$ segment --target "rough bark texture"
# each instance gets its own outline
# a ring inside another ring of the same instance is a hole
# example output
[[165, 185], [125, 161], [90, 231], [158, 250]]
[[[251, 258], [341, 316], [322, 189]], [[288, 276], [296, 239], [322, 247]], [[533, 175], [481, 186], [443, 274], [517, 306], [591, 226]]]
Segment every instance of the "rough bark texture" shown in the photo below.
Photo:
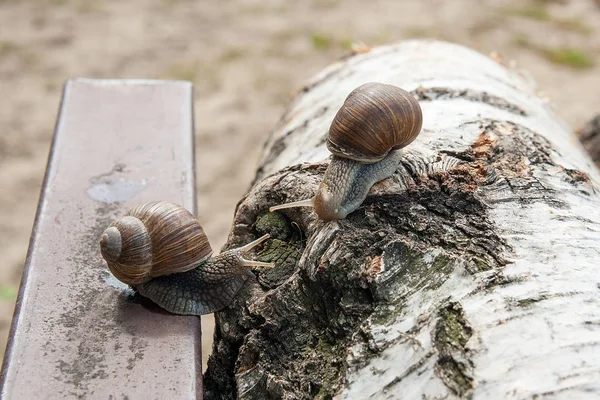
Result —
[[600, 166], [600, 114], [596, 116], [576, 132], [578, 136], [585, 148], [588, 152], [597, 166]]
[[[540, 398], [544, 397], [597, 398], [600, 394], [600, 221], [599, 174], [573, 135], [557, 120], [524, 80], [490, 59], [459, 46], [437, 42], [412, 41], [369, 51], [330, 66], [300, 92], [267, 143], [254, 187], [239, 204], [227, 247], [237, 246], [269, 231], [274, 237], [260, 252], [258, 258], [276, 262], [277, 269], [267, 272], [256, 271], [257, 281], [249, 281], [233, 306], [217, 314], [214, 351], [205, 378], [206, 399], [459, 398]], [[423, 132], [410, 147], [394, 176], [375, 185], [363, 206], [342, 221], [322, 223], [310, 209], [302, 208], [267, 214], [269, 205], [312, 197], [328, 162], [324, 141], [329, 123], [351, 89], [369, 81], [391, 83], [413, 92], [421, 103], [424, 114]]]

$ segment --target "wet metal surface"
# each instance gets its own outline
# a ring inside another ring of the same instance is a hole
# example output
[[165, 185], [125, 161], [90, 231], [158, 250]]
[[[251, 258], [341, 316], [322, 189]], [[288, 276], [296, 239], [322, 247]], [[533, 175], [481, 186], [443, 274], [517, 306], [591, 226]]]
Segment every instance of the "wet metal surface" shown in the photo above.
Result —
[[147, 304], [140, 304], [129, 289], [110, 275], [100, 255], [98, 242], [101, 233], [107, 225], [136, 203], [161, 199], [174, 201], [195, 212], [192, 109], [192, 86], [183, 82], [94, 80], [79, 79], [69, 81], [66, 87], [24, 273], [2, 372], [2, 397], [9, 399], [99, 398], [106, 399], [186, 399], [201, 398], [200, 318], [169, 315]]
[[90, 187], [87, 191], [88, 195], [95, 200], [101, 201], [106, 203], [121, 202], [129, 200], [141, 191], [145, 189], [145, 182], [131, 182], [120, 179], [119, 180], [96, 184]]

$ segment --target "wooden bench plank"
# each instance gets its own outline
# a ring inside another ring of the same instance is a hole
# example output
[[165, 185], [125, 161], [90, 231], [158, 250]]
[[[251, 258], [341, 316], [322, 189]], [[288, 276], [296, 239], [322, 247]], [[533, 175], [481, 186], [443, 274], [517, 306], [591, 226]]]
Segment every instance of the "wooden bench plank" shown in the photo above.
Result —
[[99, 236], [106, 226], [131, 206], [140, 202], [159, 199], [172, 200], [195, 212], [195, 193], [192, 94], [191, 84], [184, 82], [138, 81], [76, 79], [67, 82], [53, 142], [2, 371], [2, 396], [11, 399], [88, 398], [137, 399], [185, 399], [202, 397], [200, 318], [169, 315], [157, 309], [132, 302], [129, 290], [109, 274], [99, 252]]

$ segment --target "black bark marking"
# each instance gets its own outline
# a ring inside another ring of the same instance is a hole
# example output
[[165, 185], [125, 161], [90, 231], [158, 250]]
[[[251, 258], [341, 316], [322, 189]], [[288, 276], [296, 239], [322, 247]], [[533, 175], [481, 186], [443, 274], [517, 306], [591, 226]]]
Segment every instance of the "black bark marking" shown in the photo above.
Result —
[[576, 187], [578, 184], [586, 184], [590, 186], [592, 185], [591, 180], [588, 174], [579, 170], [565, 168], [564, 171], [566, 173], [567, 177], [565, 180], [569, 182]]
[[419, 101], [445, 100], [459, 98], [469, 101], [484, 103], [497, 108], [503, 110], [522, 116], [527, 116], [527, 113], [521, 108], [511, 103], [500, 97], [492, 95], [486, 92], [481, 92], [468, 89], [454, 89], [443, 87], [434, 87], [428, 88], [420, 87], [411, 92]]
[[[253, 184], [264, 178], [262, 175], [265, 165], [269, 165], [274, 160], [288, 147], [287, 142], [291, 136], [301, 135], [305, 134], [311, 122], [319, 118], [329, 111], [329, 107], [325, 106], [320, 108], [314, 113], [306, 118], [302, 124], [297, 126], [294, 128], [287, 131], [275, 139], [269, 150], [268, 156], [264, 159], [262, 161], [256, 172]], [[316, 146], [323, 144], [325, 142], [327, 135], [326, 130]], [[287, 121], [285, 116], [280, 122], [281, 126], [284, 126]], [[272, 135], [276, 135], [280, 128], [276, 128]]]
[[269, 151], [268, 157], [263, 161], [257, 172], [257, 177], [255, 180], [259, 179], [259, 174], [262, 170], [262, 165], [268, 165], [280, 155], [287, 147], [287, 143], [288, 137], [296, 133], [301, 134], [305, 132], [309, 124], [309, 120], [307, 119], [301, 124], [290, 130], [286, 132], [275, 140], [272, 145]]
[[409, 367], [403, 374], [396, 377], [390, 382], [383, 387], [384, 392], [388, 391], [393, 388], [396, 384], [400, 383], [403, 379], [410, 375], [414, 373], [426, 363], [428, 359], [434, 356], [435, 352], [431, 351], [424, 355], [420, 360]]

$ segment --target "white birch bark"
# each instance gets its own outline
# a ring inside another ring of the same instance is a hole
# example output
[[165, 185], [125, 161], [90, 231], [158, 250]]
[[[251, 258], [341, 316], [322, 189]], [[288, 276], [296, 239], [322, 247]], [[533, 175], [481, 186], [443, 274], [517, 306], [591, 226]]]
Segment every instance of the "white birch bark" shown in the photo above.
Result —
[[[329, 154], [323, 142], [330, 123], [349, 91], [370, 80], [393, 84], [416, 93], [424, 113], [422, 135], [406, 149], [406, 156], [395, 176], [374, 186], [365, 206], [342, 222], [318, 222], [310, 209], [288, 210], [285, 214], [302, 229], [305, 240], [294, 274], [277, 287], [254, 287], [238, 308], [218, 315], [215, 354], [206, 377], [208, 399], [212, 390], [222, 390], [240, 398], [277, 397], [281, 398], [406, 399], [471, 397], [478, 399], [573, 398], [600, 398], [600, 174], [569, 128], [557, 118], [528, 81], [489, 58], [458, 45], [429, 41], [413, 41], [375, 49], [332, 65], [313, 79], [291, 104], [266, 145], [254, 188], [239, 205], [229, 246], [241, 241], [254, 230], [256, 217], [275, 201], [297, 200], [314, 192]], [[276, 347], [279, 359], [286, 360], [288, 348], [276, 345], [290, 336], [295, 331], [302, 342], [291, 359], [278, 365], [267, 349]], [[317, 367], [319, 377], [312, 377], [305, 361], [334, 364], [333, 379]], [[229, 387], [217, 371], [235, 359], [235, 375]], [[303, 300], [323, 296], [330, 310], [304, 304]], [[365, 287], [367, 299], [356, 300], [357, 285]], [[310, 316], [325, 313], [311, 331]], [[368, 244], [363, 253], [352, 246], [363, 241]], [[283, 327], [299, 325], [283, 335]]]

